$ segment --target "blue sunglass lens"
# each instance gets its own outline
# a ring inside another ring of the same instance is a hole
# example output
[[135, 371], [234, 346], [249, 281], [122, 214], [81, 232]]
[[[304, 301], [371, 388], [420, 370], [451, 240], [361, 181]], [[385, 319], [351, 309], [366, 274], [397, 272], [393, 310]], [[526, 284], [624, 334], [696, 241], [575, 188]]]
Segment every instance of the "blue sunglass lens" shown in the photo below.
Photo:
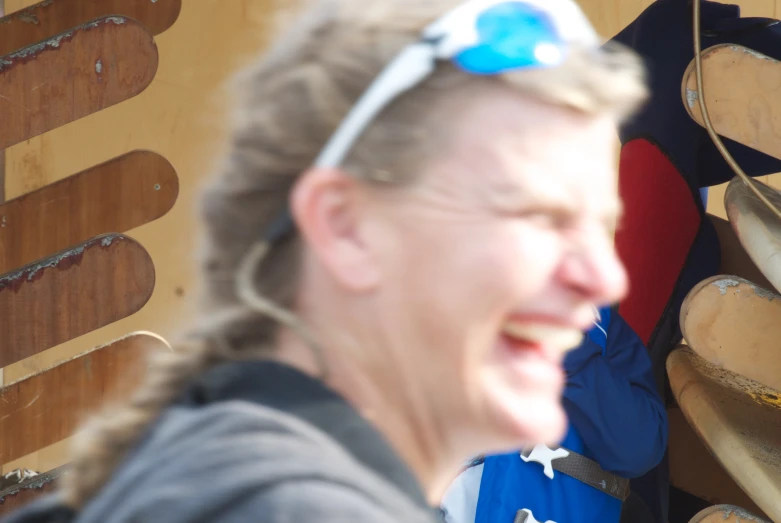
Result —
[[496, 74], [515, 69], [550, 66], [560, 63], [563, 58], [563, 43], [556, 28], [549, 15], [542, 10], [523, 2], [508, 1], [491, 7], [480, 14], [475, 23], [480, 42], [475, 46], [461, 52], [454, 58], [454, 62], [465, 70], [473, 74]]

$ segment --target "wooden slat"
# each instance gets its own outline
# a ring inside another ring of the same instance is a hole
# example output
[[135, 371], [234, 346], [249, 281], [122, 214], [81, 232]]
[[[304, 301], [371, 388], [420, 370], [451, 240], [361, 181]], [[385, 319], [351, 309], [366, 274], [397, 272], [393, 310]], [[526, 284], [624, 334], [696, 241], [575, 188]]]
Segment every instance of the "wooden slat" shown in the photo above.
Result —
[[5, 202], [5, 151], [0, 149], [0, 203]]
[[781, 390], [781, 359], [779, 355], [779, 341], [781, 337], [781, 297], [753, 283], [734, 276], [714, 276], [699, 283], [688, 294], [681, 307], [680, 327], [687, 344], [702, 358], [727, 370], [740, 374], [774, 389]]
[[[781, 113], [781, 99], [778, 95], [778, 87], [781, 83], [781, 62], [746, 47], [733, 44], [720, 44], [702, 51], [703, 83], [706, 104], [712, 125], [718, 134], [777, 158], [781, 158], [781, 127], [777, 124]], [[700, 125], [704, 124], [698, 100], [696, 69], [692, 60], [683, 77], [682, 93], [684, 105], [692, 118]]]
[[57, 469], [38, 475], [12, 487], [0, 491], [0, 518], [14, 512], [20, 508], [30, 503], [37, 498], [55, 490], [58, 479], [65, 470], [65, 467], [58, 467]]
[[[762, 273], [777, 291], [781, 292], [781, 227], [781, 221], [753, 192], [741, 179], [736, 177], [727, 186], [725, 194], [725, 205], [728, 218], [742, 246]], [[752, 185], [777, 209], [781, 209], [781, 191], [755, 180]]]
[[721, 263], [719, 273], [725, 274], [735, 275], [748, 280], [756, 284], [766, 288], [772, 288], [771, 284], [753, 262], [738, 238], [731, 224], [726, 220], [711, 214], [706, 214], [715, 228], [720, 244]]
[[129, 18], [107, 17], [84, 25], [35, 45], [0, 58], [0, 149], [6, 148], [136, 96], [150, 84], [157, 70], [158, 60], [157, 49], [152, 37], [141, 24]]
[[0, 205], [0, 274], [6, 273], [103, 234], [125, 232], [163, 216], [175, 203], [179, 188], [177, 175], [170, 163], [160, 155], [147, 151], [134, 151], [84, 171], [34, 192]]
[[125, 398], [137, 387], [144, 375], [149, 354], [169, 349], [162, 338], [146, 333], [135, 333], [0, 390], [0, 463], [5, 463], [72, 436], [84, 420], [103, 406]]
[[140, 310], [151, 296], [155, 281], [154, 265], [147, 252], [136, 241], [121, 235], [106, 235], [91, 240], [57, 255], [0, 277], [0, 368], [124, 318]]
[[670, 481], [672, 485], [688, 493], [715, 504], [727, 503], [739, 505], [756, 513], [761, 513], [760, 509], [729, 475], [708, 450], [690, 426], [679, 408], [668, 408], [669, 436], [668, 446], [670, 469]]
[[750, 511], [745, 509], [741, 506], [723, 504], [707, 508], [696, 514], [688, 523], [773, 523], [768, 520]]
[[781, 403], [778, 391], [765, 387], [759, 383], [706, 361], [686, 346], [673, 350], [667, 360], [667, 368], [671, 389], [687, 421], [722, 466], [758, 507], [774, 521], [781, 521]]
[[159, 34], [171, 27], [178, 17], [181, 9], [181, 0], [47, 0], [0, 18], [0, 55], [4, 55], [39, 42], [77, 26], [102, 17], [111, 15], [128, 17], [138, 21], [153, 35]]

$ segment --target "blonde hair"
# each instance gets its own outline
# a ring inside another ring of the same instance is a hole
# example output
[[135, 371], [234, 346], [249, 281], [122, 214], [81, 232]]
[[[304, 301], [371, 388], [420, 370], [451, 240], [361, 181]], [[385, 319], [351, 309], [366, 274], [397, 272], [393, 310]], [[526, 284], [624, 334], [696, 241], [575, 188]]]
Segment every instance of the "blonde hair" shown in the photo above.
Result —
[[[203, 196], [201, 209], [206, 231], [205, 246], [201, 255], [204, 313], [189, 337], [151, 366], [146, 381], [126, 406], [96, 418], [81, 431], [75, 443], [71, 469], [60, 484], [66, 503], [78, 509], [97, 493], [146, 430], [195, 377], [219, 363], [241, 359], [267, 357], [273, 349], [275, 335], [280, 322], [300, 333], [306, 331], [291, 312], [296, 288], [300, 242], [294, 237], [271, 246], [260, 243], [262, 233], [286, 205], [289, 192], [298, 175], [305, 171], [355, 101], [385, 65], [405, 45], [416, 39], [423, 27], [458, 4], [461, 0], [322, 0], [291, 28], [262, 59], [239, 76], [240, 98], [229, 150], [216, 178]], [[415, 172], [410, 167], [432, 146], [424, 138], [427, 128], [437, 128], [437, 122], [425, 116], [447, 94], [461, 86], [484, 82], [500, 82], [528, 96], [591, 114], [609, 114], [619, 120], [632, 112], [646, 96], [643, 69], [635, 54], [616, 46], [600, 51], [576, 50], [563, 66], [553, 69], [528, 71], [496, 77], [471, 77], [443, 64], [427, 81], [390, 104], [363, 133], [345, 162], [345, 170], [372, 183], [404, 184], [399, 174]], [[261, 254], [246, 260], [248, 251]]]

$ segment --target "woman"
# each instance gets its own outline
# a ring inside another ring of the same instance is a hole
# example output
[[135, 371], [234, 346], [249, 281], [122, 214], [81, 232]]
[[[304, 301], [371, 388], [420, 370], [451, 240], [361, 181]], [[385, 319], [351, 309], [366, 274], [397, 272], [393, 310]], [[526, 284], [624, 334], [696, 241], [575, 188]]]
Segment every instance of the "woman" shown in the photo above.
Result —
[[592, 318], [592, 307], [616, 301], [625, 294], [626, 276], [612, 246], [611, 233], [619, 207], [614, 188], [614, 134], [617, 121], [633, 110], [645, 95], [641, 67], [633, 56], [619, 50], [605, 52], [577, 6], [567, 0], [473, 1], [460, 5], [454, 0], [323, 0], [243, 77], [244, 93], [228, 158], [202, 203], [207, 239], [203, 260], [204, 312], [188, 342], [179, 345], [169, 361], [153, 366], [148, 380], [127, 409], [111, 413], [83, 434], [60, 494], [13, 519], [56, 517], [79, 522], [314, 521], [426, 522], [435, 518], [433, 507], [468, 455], [560, 440], [567, 426], [561, 404], [563, 352], [579, 343]]

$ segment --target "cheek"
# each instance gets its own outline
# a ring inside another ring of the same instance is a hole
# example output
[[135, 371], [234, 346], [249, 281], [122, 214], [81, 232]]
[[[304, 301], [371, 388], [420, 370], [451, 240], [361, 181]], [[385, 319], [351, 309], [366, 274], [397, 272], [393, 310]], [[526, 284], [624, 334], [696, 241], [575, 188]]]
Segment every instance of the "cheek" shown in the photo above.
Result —
[[[441, 235], [416, 244], [418, 252], [408, 251], [410, 257], [408, 281], [403, 284], [408, 295], [415, 295], [417, 300], [415, 315], [421, 334], [431, 342], [431, 347], [440, 347], [455, 366], [464, 365], [471, 369], [479, 368], [479, 363], [494, 344], [498, 331], [509, 314], [515, 309], [528, 307], [544, 299], [550, 288], [560, 250], [560, 243], [554, 234], [517, 221], [506, 220], [489, 227], [463, 228], [451, 235]], [[453, 357], [460, 352], [462, 357]]]
[[549, 287], [561, 255], [561, 243], [554, 233], [533, 227], [527, 223], [512, 223], [488, 245], [484, 244], [481, 276], [485, 281], [485, 286], [491, 288], [498, 294], [511, 301], [509, 306], [515, 308], [530, 300], [538, 299]]
[[413, 321], [419, 334], [427, 338], [434, 337], [451, 351], [458, 345], [470, 345], [470, 339], [483, 346], [487, 337], [493, 338], [499, 325], [512, 310], [543, 298], [555, 272], [561, 249], [559, 238], [553, 233], [517, 220], [492, 220], [490, 223], [431, 228], [423, 227], [409, 231], [388, 257], [394, 259], [388, 268], [393, 284], [388, 291], [396, 305], [403, 306], [403, 316]]

